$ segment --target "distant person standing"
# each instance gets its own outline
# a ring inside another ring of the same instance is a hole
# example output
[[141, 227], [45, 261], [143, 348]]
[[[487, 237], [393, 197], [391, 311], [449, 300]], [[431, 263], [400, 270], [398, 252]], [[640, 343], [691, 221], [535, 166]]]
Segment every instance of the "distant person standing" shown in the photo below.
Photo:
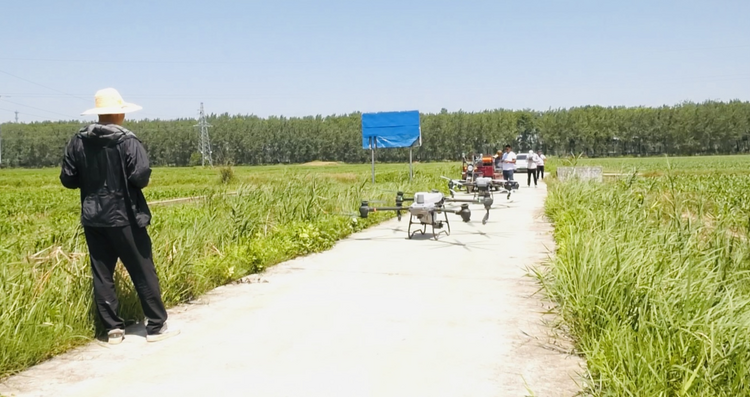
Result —
[[130, 131], [122, 127], [126, 113], [141, 110], [140, 106], [124, 102], [119, 93], [113, 88], [99, 90], [95, 96], [95, 108], [85, 111], [82, 115], [98, 115], [98, 122], [84, 127], [69, 141], [64, 154], [60, 177], [61, 183], [68, 189], [80, 189], [81, 205], [81, 220], [90, 255], [96, 311], [106, 330], [109, 344], [119, 344], [124, 338], [124, 321], [118, 314], [119, 305], [114, 282], [115, 266], [119, 258], [122, 262], [134, 283], [146, 319], [147, 342], [157, 341], [179, 334], [179, 330], [167, 330], [167, 312], [161, 297], [160, 287], [152, 256], [152, 245], [146, 226], [150, 224], [151, 215], [142, 190], [148, 185], [151, 172], [147, 153], [138, 138]]
[[514, 180], [514, 172], [516, 168], [516, 162], [517, 156], [512, 150], [511, 145], [505, 145], [505, 152], [502, 157], [502, 161], [503, 179], [510, 181]]
[[536, 155], [538, 159], [537, 163], [536, 161], [537, 167], [537, 174], [539, 179], [544, 179], [544, 170], [546, 161], [546, 157], [542, 152], [541, 150], [538, 150]]
[[534, 150], [530, 150], [527, 157], [527, 186], [531, 187], [530, 186], [531, 180], [533, 176], [534, 183], [535, 189], [537, 186], [537, 171], [539, 156], [532, 151]]

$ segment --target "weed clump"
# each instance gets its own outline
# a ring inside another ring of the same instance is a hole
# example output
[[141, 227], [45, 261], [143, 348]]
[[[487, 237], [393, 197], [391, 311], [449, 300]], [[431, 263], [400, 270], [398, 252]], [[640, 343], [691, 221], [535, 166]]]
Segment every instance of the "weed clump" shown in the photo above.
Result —
[[233, 167], [230, 165], [225, 165], [220, 168], [219, 172], [220, 180], [222, 184], [228, 184], [236, 180], [235, 175]]

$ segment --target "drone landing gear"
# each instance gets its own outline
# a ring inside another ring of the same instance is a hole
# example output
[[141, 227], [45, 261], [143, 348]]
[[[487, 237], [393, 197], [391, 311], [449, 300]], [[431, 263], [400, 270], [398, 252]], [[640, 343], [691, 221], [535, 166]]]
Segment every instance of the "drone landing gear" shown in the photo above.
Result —
[[450, 225], [448, 218], [448, 214], [445, 212], [443, 212], [445, 219], [445, 223], [447, 230], [442, 230], [442, 226], [441, 224], [439, 228], [441, 229], [436, 235], [435, 230], [435, 226], [434, 224], [432, 225], [433, 229], [433, 236], [437, 241], [439, 233], [443, 233], [447, 234], [445, 235], [449, 237], [451, 232]]
[[427, 225], [426, 224], [422, 224], [422, 228], [418, 229], [413, 232], [411, 232], [411, 227], [414, 222], [413, 221], [413, 215], [410, 219], [408, 227], [408, 238], [412, 240], [413, 235], [419, 232], [423, 235], [426, 233], [426, 229]]
[[[414, 235], [418, 232], [422, 234], [422, 235], [426, 234], [427, 225], [431, 226], [432, 230], [433, 238], [438, 241], [438, 237], [441, 233], [445, 233], [448, 237], [451, 232], [450, 225], [447, 213], [443, 212], [445, 219], [444, 224], [448, 230], [442, 230], [443, 221], [439, 221], [435, 222], [433, 217], [433, 224], [422, 223], [422, 221], [414, 222], [414, 215], [411, 215], [410, 218], [407, 232], [408, 234], [408, 238], [412, 239]], [[420, 229], [416, 229], [413, 233], [411, 230], [412, 224], [419, 224], [423, 227]], [[436, 225], [439, 230], [436, 234]]]

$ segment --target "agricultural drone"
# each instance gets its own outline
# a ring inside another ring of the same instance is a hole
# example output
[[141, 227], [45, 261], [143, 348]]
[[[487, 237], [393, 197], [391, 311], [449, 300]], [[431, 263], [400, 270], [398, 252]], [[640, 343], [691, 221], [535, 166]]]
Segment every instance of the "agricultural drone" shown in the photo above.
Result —
[[[448, 187], [452, 197], [455, 197], [455, 190], [459, 190], [462, 188], [466, 188], [467, 192], [474, 194], [474, 199], [478, 200], [481, 198], [493, 197], [493, 191], [501, 193], [507, 193], [506, 199], [510, 200], [513, 190], [517, 190], [519, 186], [518, 182], [514, 181], [503, 180], [486, 177], [480, 177], [470, 180], [451, 179], [442, 175], [441, 178], [448, 180]], [[471, 190], [467, 188], [471, 186]]]
[[[481, 224], [486, 224], [489, 217], [489, 211], [493, 203], [492, 196], [472, 199], [457, 199], [453, 197], [447, 197], [437, 190], [433, 190], [430, 192], [416, 192], [412, 198], [404, 197], [404, 193], [399, 191], [397, 193], [394, 207], [370, 207], [369, 201], [362, 201], [359, 209], [360, 217], [366, 218], [370, 212], [387, 211], [396, 211], [398, 220], [401, 220], [402, 212], [408, 211], [410, 215], [409, 224], [407, 231], [410, 240], [417, 231], [424, 235], [428, 226], [432, 228], [433, 237], [437, 240], [438, 234], [442, 232], [450, 236], [450, 225], [447, 213], [453, 213], [460, 216], [463, 222], [469, 222], [471, 215], [468, 203], [483, 204], [486, 212]], [[450, 202], [463, 203], [459, 208], [444, 206]], [[411, 228], [414, 223], [422, 226], [412, 233]], [[413, 202], [407, 207], [402, 206], [405, 201]], [[444, 219], [438, 219], [440, 214], [444, 214]], [[448, 231], [443, 229], [444, 224]], [[437, 234], [436, 229], [440, 230]]]

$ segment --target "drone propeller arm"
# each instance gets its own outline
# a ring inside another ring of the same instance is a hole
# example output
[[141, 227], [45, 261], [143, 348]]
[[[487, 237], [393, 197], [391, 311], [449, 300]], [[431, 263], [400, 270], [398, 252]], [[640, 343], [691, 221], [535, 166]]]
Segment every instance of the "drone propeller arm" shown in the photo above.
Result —
[[449, 198], [444, 199], [448, 202], [468, 203], [480, 203], [482, 202], [476, 199], [463, 199]]
[[361, 218], [367, 218], [370, 212], [387, 211], [397, 211], [398, 218], [401, 219], [401, 212], [409, 209], [401, 206], [389, 207], [371, 207], [365, 202], [363, 202], [359, 209], [359, 213]]
[[[489, 218], [489, 213], [494, 201], [492, 197], [485, 197], [487, 198], [473, 200], [465, 199], [446, 199], [446, 201], [458, 202], [483, 204], [486, 212], [482, 220], [482, 224], [486, 224]], [[470, 212], [467, 204], [462, 204], [461, 209], [454, 209], [448, 210], [462, 216], [463, 222], [468, 222], [470, 218]]]
[[405, 207], [369, 207], [369, 212], [389, 211], [407, 210], [407, 208]]
[[471, 212], [468, 205], [469, 204], [462, 204], [460, 208], [444, 208], [440, 211], [453, 213], [462, 217], [463, 222], [470, 222]]

